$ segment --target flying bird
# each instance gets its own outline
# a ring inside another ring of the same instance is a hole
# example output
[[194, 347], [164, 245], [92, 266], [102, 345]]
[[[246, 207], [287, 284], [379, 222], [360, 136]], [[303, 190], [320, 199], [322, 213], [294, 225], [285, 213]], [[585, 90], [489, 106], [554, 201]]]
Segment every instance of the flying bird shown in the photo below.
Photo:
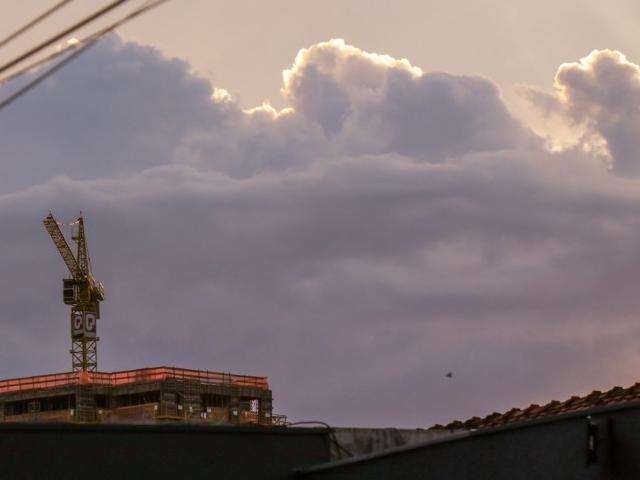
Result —
[[451, 372], [447, 372], [445, 376], [450, 379], [453, 378], [453, 373]]

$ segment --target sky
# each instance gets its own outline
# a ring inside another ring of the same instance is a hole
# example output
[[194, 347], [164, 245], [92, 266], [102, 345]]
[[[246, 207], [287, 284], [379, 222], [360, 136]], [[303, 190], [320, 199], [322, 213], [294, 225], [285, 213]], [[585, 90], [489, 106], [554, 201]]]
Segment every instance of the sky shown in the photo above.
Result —
[[[640, 51], [631, 38], [639, 8], [631, 2], [509, 2], [285, 2], [210, 2], [175, 1], [112, 35], [0, 113], [0, 306], [0, 379], [69, 370], [68, 311], [59, 298], [64, 267], [40, 223], [50, 210], [67, 222], [85, 212], [94, 274], [108, 289], [99, 326], [101, 371], [168, 365], [269, 376], [277, 411], [295, 421], [322, 420], [334, 425], [420, 427], [636, 382], [640, 350], [637, 345], [640, 277]], [[8, 32], [48, 6], [47, 1], [25, 1], [0, 18], [0, 32]], [[55, 17], [51, 32], [100, 2], [86, 2]], [[35, 32], [0, 53], [3, 62], [38, 37]], [[0, 86], [0, 99], [14, 91], [25, 79]]]

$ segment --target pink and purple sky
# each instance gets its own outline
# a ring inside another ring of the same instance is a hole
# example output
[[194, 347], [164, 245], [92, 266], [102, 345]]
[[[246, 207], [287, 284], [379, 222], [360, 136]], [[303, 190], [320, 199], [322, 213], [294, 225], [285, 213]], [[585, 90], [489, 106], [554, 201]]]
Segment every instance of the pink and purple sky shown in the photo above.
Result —
[[[640, 8], [635, 2], [451, 2], [398, 1], [394, 2], [174, 1], [100, 43], [62, 71], [0, 113], [0, 378], [69, 370], [68, 312], [59, 295], [64, 268], [39, 222], [50, 210], [68, 221], [81, 210], [85, 212], [95, 276], [108, 288], [100, 328], [100, 368], [107, 371], [163, 364], [270, 376], [277, 410], [295, 420], [323, 420], [335, 425], [419, 427], [640, 381], [640, 48], [633, 38]], [[27, 0], [0, 17], [0, 32], [10, 31], [50, 4]], [[88, 1], [57, 16], [51, 31], [99, 4]], [[36, 32], [0, 53], [3, 62], [38, 36]], [[21, 82], [0, 86], [1, 99]]]

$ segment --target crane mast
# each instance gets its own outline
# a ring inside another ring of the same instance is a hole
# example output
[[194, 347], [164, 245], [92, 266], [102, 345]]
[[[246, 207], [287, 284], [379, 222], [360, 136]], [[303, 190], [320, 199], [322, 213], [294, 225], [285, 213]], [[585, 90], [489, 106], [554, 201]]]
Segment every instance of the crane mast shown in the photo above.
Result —
[[76, 243], [76, 254], [74, 254], [52, 213], [42, 221], [45, 227], [68, 269], [72, 277], [63, 279], [63, 303], [71, 306], [71, 343], [72, 371], [92, 372], [97, 371], [97, 321], [100, 317], [100, 302], [104, 300], [104, 289], [101, 283], [97, 282], [92, 275], [91, 271], [84, 225], [84, 220], [81, 214], [72, 225], [77, 229], [71, 239]]

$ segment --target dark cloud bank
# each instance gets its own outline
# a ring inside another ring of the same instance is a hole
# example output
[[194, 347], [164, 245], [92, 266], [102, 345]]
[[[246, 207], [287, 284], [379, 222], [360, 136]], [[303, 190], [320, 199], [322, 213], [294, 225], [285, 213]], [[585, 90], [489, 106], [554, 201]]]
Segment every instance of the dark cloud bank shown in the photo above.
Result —
[[640, 186], [634, 176], [640, 170], [638, 104], [640, 85], [638, 68], [616, 52], [602, 51], [559, 69], [554, 94], [529, 90], [533, 103], [585, 129], [579, 144], [559, 152], [546, 151], [543, 140], [509, 114], [494, 83], [482, 77], [424, 72], [407, 61], [367, 53], [335, 40], [301, 51], [285, 74], [282, 93], [290, 108], [277, 112], [267, 105], [246, 112], [227, 94], [192, 74], [184, 62], [162, 58], [156, 51], [113, 37], [0, 114], [0, 229], [1, 377], [67, 370], [67, 313], [58, 296], [64, 268], [39, 223], [50, 209], [69, 219], [81, 209], [87, 214], [95, 273], [109, 289], [101, 329], [101, 367], [106, 370], [166, 364], [270, 375], [278, 409], [296, 419], [320, 419], [337, 424], [418, 426], [637, 381], [640, 292]]

